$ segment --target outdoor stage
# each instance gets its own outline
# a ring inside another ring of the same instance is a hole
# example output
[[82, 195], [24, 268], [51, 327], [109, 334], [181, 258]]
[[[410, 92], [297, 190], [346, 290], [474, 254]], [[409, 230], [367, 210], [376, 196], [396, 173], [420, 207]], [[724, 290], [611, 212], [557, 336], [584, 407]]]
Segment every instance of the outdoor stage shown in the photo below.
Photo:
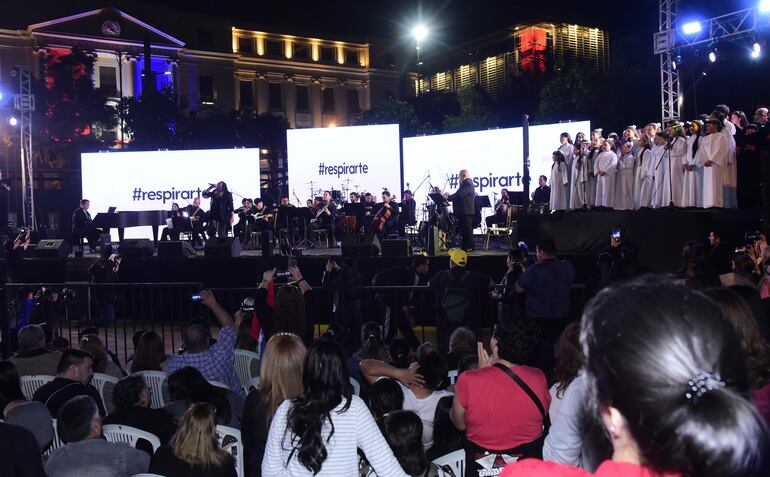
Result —
[[[709, 232], [715, 228], [731, 246], [743, 246], [745, 232], [762, 229], [760, 211], [646, 210], [629, 212], [574, 212], [545, 215], [521, 215], [516, 217], [516, 235], [513, 242], [523, 241], [530, 245], [532, 252], [539, 238], [554, 238], [560, 256], [571, 259], [577, 269], [577, 283], [585, 283], [594, 273], [597, 252], [609, 245], [611, 229], [618, 227], [622, 230], [623, 243], [636, 247], [640, 269], [652, 272], [671, 272], [681, 266], [681, 246], [688, 241], [705, 242]], [[259, 283], [263, 270], [271, 268], [286, 269], [288, 258], [279, 256], [263, 257], [256, 251], [244, 251], [239, 258], [205, 258], [201, 256], [179, 259], [171, 259], [154, 257], [134, 260], [124, 259], [120, 271], [120, 282], [131, 283], [201, 282], [205, 287], [250, 287]], [[62, 260], [25, 258], [13, 281], [25, 283], [57, 283], [89, 280], [88, 268], [99, 256], [88, 256], [81, 258], [70, 257]], [[493, 238], [489, 251], [478, 251], [470, 254], [468, 269], [489, 275], [499, 282], [505, 272], [507, 244], [502, 237]], [[319, 286], [328, 257], [341, 255], [341, 249], [312, 248], [304, 250], [297, 262], [309, 283]], [[373, 275], [385, 268], [410, 264], [411, 257], [352, 258], [367, 284]], [[444, 256], [431, 257], [431, 273], [448, 267], [448, 258]], [[476, 235], [477, 251], [483, 247], [483, 235]]]

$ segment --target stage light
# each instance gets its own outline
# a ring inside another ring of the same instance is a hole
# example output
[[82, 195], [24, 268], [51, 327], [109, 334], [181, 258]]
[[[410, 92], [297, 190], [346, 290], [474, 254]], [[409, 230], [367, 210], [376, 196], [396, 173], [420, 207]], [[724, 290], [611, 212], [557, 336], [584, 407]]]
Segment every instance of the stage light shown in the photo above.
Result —
[[709, 51], [708, 58], [711, 63], [715, 63], [717, 60], [717, 54], [716, 50]]
[[672, 61], [672, 66], [673, 70], [677, 70], [677, 61], [675, 60]]
[[700, 22], [696, 21], [692, 22], [685, 23], [682, 27], [683, 34], [690, 35], [696, 34], [702, 31], [702, 27]]
[[758, 7], [759, 11], [762, 13], [769, 13], [770, 11], [770, 0], [760, 0]]
[[3, 94], [0, 90], [0, 100], [1, 102], [3, 98]]
[[752, 45], [752, 49], [750, 55], [752, 59], [756, 59], [760, 57], [761, 53], [761, 47], [760, 43], [756, 42]]
[[10, 126], [16, 126], [18, 123], [18, 121], [16, 117], [12, 116], [10, 118], [9, 116], [8, 122]]
[[422, 24], [419, 24], [412, 29], [412, 35], [417, 42], [421, 42], [426, 38], [428, 34], [428, 30], [426, 26]]

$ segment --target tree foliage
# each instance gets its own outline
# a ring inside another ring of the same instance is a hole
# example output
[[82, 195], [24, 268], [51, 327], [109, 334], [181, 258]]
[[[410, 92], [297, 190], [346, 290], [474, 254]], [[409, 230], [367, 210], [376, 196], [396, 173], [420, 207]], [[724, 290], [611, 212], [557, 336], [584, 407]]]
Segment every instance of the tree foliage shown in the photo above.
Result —
[[542, 123], [555, 122], [567, 120], [590, 119], [595, 122], [598, 116], [602, 114], [603, 97], [606, 91], [606, 80], [605, 76], [588, 67], [582, 66], [574, 66], [567, 69], [557, 72], [544, 86], [540, 94], [540, 102], [537, 114], [537, 120]]
[[412, 104], [401, 100], [391, 98], [385, 102], [382, 106], [368, 110], [363, 112], [358, 122], [361, 125], [384, 124], [399, 124], [401, 137], [407, 137], [429, 134], [433, 134], [435, 131], [431, 129], [429, 125], [421, 121], [418, 117]]

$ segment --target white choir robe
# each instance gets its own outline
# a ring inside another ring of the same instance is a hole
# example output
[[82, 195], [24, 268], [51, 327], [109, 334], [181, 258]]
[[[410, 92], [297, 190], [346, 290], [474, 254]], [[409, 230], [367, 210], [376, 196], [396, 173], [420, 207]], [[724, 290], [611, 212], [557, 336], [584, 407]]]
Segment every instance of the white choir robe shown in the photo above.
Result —
[[551, 191], [549, 207], [551, 211], [558, 210], [567, 210], [568, 206], [568, 197], [569, 191], [568, 184], [568, 167], [566, 163], [554, 162], [552, 166], [550, 177]]
[[687, 153], [682, 159], [682, 166], [687, 165], [696, 167], [694, 171], [683, 171], [682, 207], [697, 207], [701, 206], [701, 195], [703, 172], [703, 167], [698, 165], [698, 159], [700, 152], [699, 148], [696, 152], [693, 152], [694, 145], [697, 135], [692, 135], [687, 138]]
[[635, 157], [632, 153], [628, 153], [618, 159], [614, 208], [617, 210], [632, 210], [635, 204], [634, 197], [634, 175]]
[[652, 154], [650, 148], [638, 148], [637, 153], [634, 194], [635, 209], [646, 208], [651, 207], [652, 192], [654, 183], [653, 165]]
[[587, 155], [583, 154], [582, 156], [575, 156], [572, 163], [571, 170], [570, 192], [569, 207], [572, 210], [581, 208], [587, 203], [586, 198], [586, 193], [588, 174], [588, 165], [589, 161]]
[[724, 207], [729, 208], [737, 208], [737, 161], [736, 144], [734, 136], [736, 132], [736, 128], [729, 120], [725, 119], [723, 128], [721, 132], [728, 138], [728, 145], [729, 151], [727, 163], [723, 166], [724, 182]]
[[687, 140], [683, 137], [677, 135], [672, 143], [668, 154], [670, 153], [669, 169], [665, 173], [670, 175], [670, 190], [668, 185], [664, 188], [664, 195], [663, 206], [667, 206], [672, 201], [676, 207], [683, 207], [682, 202], [682, 190], [684, 177], [683, 162], [688, 150]]
[[669, 197], [668, 193], [669, 185], [668, 179], [669, 175], [668, 169], [670, 160], [666, 146], [657, 145], [653, 145], [651, 150], [652, 154], [652, 162], [651, 167], [653, 168], [654, 180], [653, 187], [652, 208], [658, 208], [670, 205], [668, 201], [664, 202], [664, 191], [667, 197]]
[[586, 183], [586, 198], [588, 206], [592, 207], [596, 206], [596, 195], [597, 179], [594, 174], [595, 167], [594, 167], [599, 151], [592, 151], [588, 157], [588, 166], [587, 164], [588, 175]]
[[[574, 145], [567, 143], [559, 146], [558, 150], [564, 156], [567, 167], [567, 178], [568, 182], [572, 182], [571, 174], [571, 170], [572, 162], [574, 158]], [[569, 205], [569, 193], [567, 199]]]
[[[614, 207], [614, 201], [615, 183], [617, 164], [618, 161], [617, 156], [613, 151], [608, 152], [602, 152], [598, 155], [594, 164], [594, 173], [596, 177], [596, 194], [595, 205], [598, 207]], [[602, 176], [598, 175], [601, 172], [606, 174]]]
[[[723, 167], [728, 163], [729, 149], [729, 142], [726, 135], [719, 133], [706, 135], [699, 140], [699, 163], [703, 168], [702, 206], [706, 208], [717, 207], [724, 207], [724, 176]], [[704, 167], [707, 161], [713, 162], [712, 167]]]

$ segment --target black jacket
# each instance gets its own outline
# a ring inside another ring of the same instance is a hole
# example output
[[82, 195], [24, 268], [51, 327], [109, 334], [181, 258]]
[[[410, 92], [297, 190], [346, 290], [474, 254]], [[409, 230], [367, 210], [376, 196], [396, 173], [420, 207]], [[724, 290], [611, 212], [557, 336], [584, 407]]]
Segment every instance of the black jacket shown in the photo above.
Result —
[[72, 216], [72, 230], [74, 234], [81, 234], [86, 232], [88, 225], [92, 219], [90, 215], [86, 210], [81, 207], [75, 210]]
[[456, 215], [475, 215], [475, 191], [472, 179], [468, 178], [463, 181], [457, 191], [448, 197], [452, 203], [453, 207], [453, 213]]

